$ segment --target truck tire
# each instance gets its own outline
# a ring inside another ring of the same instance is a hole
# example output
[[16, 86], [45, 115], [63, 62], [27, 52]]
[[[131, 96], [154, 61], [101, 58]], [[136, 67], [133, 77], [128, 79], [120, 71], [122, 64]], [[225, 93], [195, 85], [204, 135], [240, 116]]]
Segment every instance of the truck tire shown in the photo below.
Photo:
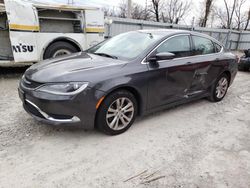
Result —
[[54, 58], [62, 55], [66, 55], [80, 51], [77, 48], [71, 44], [67, 42], [61, 41], [57, 41], [59, 42], [55, 42], [48, 46], [46, 50], [45, 51], [44, 55], [44, 59]]

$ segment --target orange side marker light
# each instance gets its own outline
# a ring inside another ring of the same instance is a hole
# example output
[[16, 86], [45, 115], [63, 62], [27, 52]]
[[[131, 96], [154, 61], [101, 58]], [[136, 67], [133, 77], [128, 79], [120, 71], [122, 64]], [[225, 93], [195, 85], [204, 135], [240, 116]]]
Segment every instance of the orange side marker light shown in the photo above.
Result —
[[105, 96], [104, 96], [100, 98], [96, 105], [96, 109], [98, 109], [103, 100], [104, 100]]

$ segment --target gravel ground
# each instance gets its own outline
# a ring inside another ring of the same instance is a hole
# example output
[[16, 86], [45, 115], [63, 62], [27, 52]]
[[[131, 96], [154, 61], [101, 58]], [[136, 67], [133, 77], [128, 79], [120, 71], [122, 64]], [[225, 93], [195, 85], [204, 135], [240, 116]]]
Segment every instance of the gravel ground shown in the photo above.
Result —
[[138, 119], [130, 130], [120, 136], [107, 136], [95, 131], [85, 131], [79, 128], [50, 126], [39, 123], [34, 120], [23, 110], [17, 92], [18, 79], [20, 74], [5, 75], [0, 78], [0, 175], [0, 186], [5, 188], [12, 187], [107, 187], [187, 187], [228, 187], [237, 188], [250, 187], [250, 73], [239, 72], [233, 85], [229, 90], [228, 94], [221, 103], [211, 103], [204, 99]]

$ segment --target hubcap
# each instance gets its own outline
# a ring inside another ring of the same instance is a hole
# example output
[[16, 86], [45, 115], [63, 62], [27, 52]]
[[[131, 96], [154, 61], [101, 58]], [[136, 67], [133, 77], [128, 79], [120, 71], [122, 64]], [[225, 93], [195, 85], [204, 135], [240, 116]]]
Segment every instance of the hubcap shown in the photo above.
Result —
[[228, 80], [224, 77], [222, 77], [219, 81], [216, 88], [216, 97], [220, 99], [224, 97], [227, 91], [228, 85]]
[[56, 51], [53, 56], [54, 58], [59, 56], [71, 54], [72, 53], [68, 50], [64, 49], [59, 49], [61, 50]]
[[116, 100], [110, 105], [106, 114], [106, 120], [107, 124], [111, 129], [116, 130], [120, 130], [124, 128], [129, 125], [129, 124], [133, 118], [134, 112], [134, 106], [131, 100], [127, 98], [123, 97], [124, 98], [119, 98]]

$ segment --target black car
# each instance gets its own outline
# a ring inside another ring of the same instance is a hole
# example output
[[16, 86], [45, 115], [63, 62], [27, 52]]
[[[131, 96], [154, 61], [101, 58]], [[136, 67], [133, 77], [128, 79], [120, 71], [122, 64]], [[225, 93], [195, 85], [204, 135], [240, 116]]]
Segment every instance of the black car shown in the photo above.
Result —
[[35, 118], [46, 123], [59, 124], [80, 124], [86, 129], [95, 128], [112, 135], [119, 134], [127, 130], [133, 123], [137, 115], [142, 115], [205, 97], [214, 102], [223, 100], [228, 88], [232, 84], [237, 72], [237, 61], [236, 56], [225, 50], [222, 44], [207, 35], [189, 31], [173, 30], [144, 30], [120, 34], [91, 48], [84, 52], [48, 60], [35, 64], [27, 70], [20, 81], [19, 94], [25, 110]]
[[250, 49], [244, 51], [244, 55], [240, 58], [240, 63], [239, 61], [238, 69], [241, 71], [249, 71], [250, 67]]

